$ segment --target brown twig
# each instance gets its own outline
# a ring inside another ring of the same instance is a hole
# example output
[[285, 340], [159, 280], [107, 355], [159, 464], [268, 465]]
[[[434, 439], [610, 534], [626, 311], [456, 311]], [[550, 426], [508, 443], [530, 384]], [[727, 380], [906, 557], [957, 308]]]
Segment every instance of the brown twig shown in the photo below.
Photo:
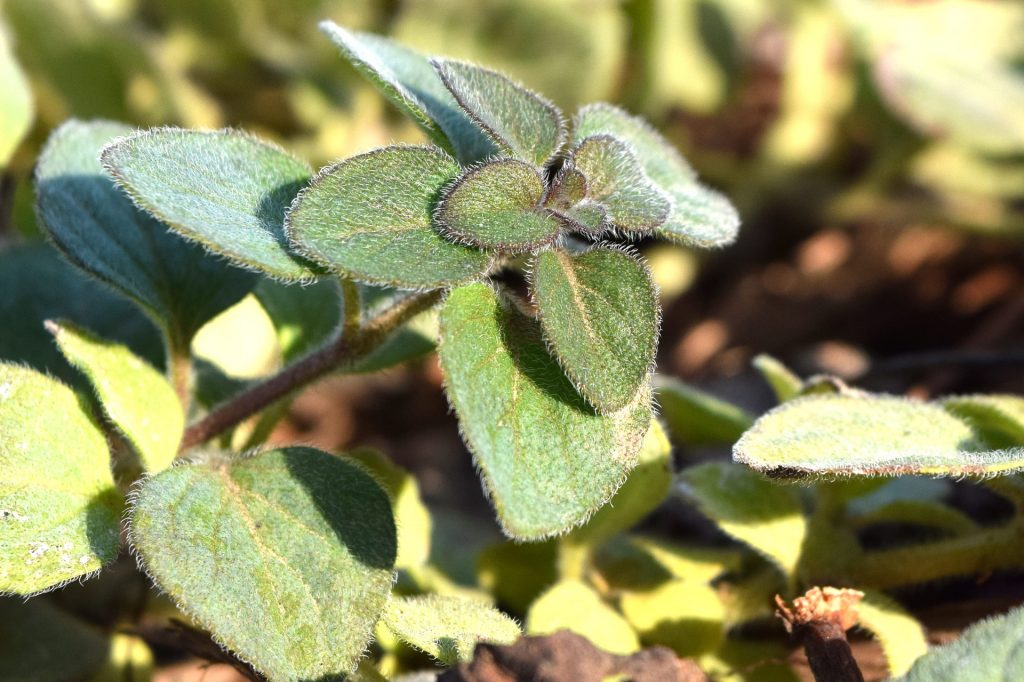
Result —
[[858, 619], [856, 605], [864, 595], [857, 590], [814, 587], [802, 597], [794, 599], [792, 611], [780, 596], [776, 595], [777, 614], [783, 621], [787, 629], [804, 648], [813, 674], [817, 682], [864, 682], [863, 676], [854, 658], [845, 634], [846, 630], [855, 625]]
[[439, 302], [442, 294], [440, 290], [412, 295], [403, 299], [366, 323], [349, 335], [343, 334], [334, 342], [306, 356], [264, 381], [254, 385], [213, 410], [200, 420], [187, 428], [178, 452], [183, 452], [215, 437], [276, 402], [331, 372], [352, 365], [375, 349], [393, 332], [408, 320]]

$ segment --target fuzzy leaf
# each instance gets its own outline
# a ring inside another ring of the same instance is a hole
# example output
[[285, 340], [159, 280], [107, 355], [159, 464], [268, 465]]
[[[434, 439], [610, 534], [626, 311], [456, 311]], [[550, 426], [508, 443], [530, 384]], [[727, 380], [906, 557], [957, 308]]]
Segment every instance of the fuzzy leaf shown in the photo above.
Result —
[[352, 65], [372, 83], [393, 103], [421, 127], [435, 143], [454, 153], [460, 162], [467, 165], [494, 155], [495, 147], [486, 134], [469, 118], [444, 85], [428, 58], [400, 44], [380, 36], [347, 30], [330, 21], [320, 23], [321, 30], [338, 46]]
[[0, 597], [0, 679], [12, 682], [28, 682], [54, 680], [91, 680], [107, 658], [109, 642], [97, 629], [87, 625], [46, 600], [37, 598], [27, 601], [12, 597]]
[[607, 213], [607, 220], [615, 227], [628, 234], [647, 235], [665, 222], [673, 209], [669, 196], [649, 179], [628, 144], [610, 135], [597, 135], [584, 138], [571, 152], [572, 165], [586, 177], [588, 198], [602, 206]]
[[106, 147], [102, 155], [103, 165], [140, 208], [150, 212], [184, 237], [197, 242], [246, 268], [256, 270], [282, 280], [310, 280], [319, 273], [290, 250], [283, 229], [285, 210], [312, 173], [309, 166], [276, 146], [245, 133], [230, 130], [210, 131], [159, 128], [135, 133]]
[[175, 457], [183, 433], [185, 420], [180, 401], [168, 381], [151, 366], [132, 353], [127, 347], [100, 338], [83, 329], [63, 321], [47, 325], [62, 352], [71, 364], [84, 373], [91, 383], [104, 412], [112, 423], [124, 434], [137, 453], [144, 471], [154, 473], [168, 467]]
[[825, 394], [808, 396], [785, 403], [762, 416], [734, 447], [734, 459], [761, 471], [784, 475], [894, 475], [898, 474], [961, 475], [1007, 473], [1024, 468], [1024, 449], [985, 451], [969, 425], [935, 405], [884, 395]]
[[461, 661], [471, 660], [477, 643], [482, 642], [501, 644], [511, 644], [521, 635], [519, 626], [512, 619], [485, 603], [462, 597], [431, 595], [422, 595], [411, 597], [392, 597], [385, 610], [383, 618], [388, 628], [403, 641], [435, 658], [445, 665], [452, 665]]
[[650, 591], [625, 593], [620, 600], [620, 607], [625, 618], [639, 634], [644, 645], [666, 645], [682, 657], [692, 657], [715, 650], [723, 641], [725, 632], [723, 626], [724, 612], [722, 603], [714, 589], [706, 584], [689, 580], [673, 580]]
[[676, 441], [691, 445], [716, 444], [734, 444], [754, 422], [754, 417], [744, 410], [707, 393], [674, 379], [659, 377], [656, 390], [657, 400], [670, 433]]
[[560, 220], [568, 229], [586, 234], [592, 237], [599, 237], [606, 231], [611, 228], [606, 208], [601, 204], [589, 199], [585, 199], [570, 207], [556, 210], [551, 209], [553, 215]]
[[808, 529], [798, 494], [794, 488], [774, 483], [743, 467], [726, 462], [709, 462], [688, 468], [679, 474], [679, 488], [682, 495], [696, 506], [698, 510], [717, 524], [725, 533], [750, 546], [780, 567], [786, 575], [793, 576]]
[[857, 605], [858, 625], [871, 632], [881, 645], [886, 657], [891, 675], [904, 675], [916, 660], [928, 652], [928, 645], [923, 628], [920, 623], [897, 603], [882, 593], [871, 591], [865, 591], [865, 596]]
[[1014, 680], [1024, 668], [1024, 607], [1019, 607], [1002, 616], [985, 619], [964, 630], [956, 640], [940, 647], [936, 647], [916, 661], [907, 674], [890, 682], [991, 682], [995, 680]]
[[1024, 446], [1024, 398], [1011, 395], [972, 395], [944, 398], [940, 404], [945, 410], [969, 423], [988, 446], [995, 448], [1004, 448]]
[[772, 389], [779, 403], [785, 402], [798, 396], [803, 389], [803, 381], [779, 360], [767, 354], [760, 354], [753, 359], [752, 364]]
[[581, 394], [603, 415], [625, 408], [649, 382], [660, 326], [660, 310], [656, 292], [647, 268], [632, 255], [611, 248], [596, 248], [579, 255], [572, 255], [560, 250], [545, 251], [538, 256], [533, 267], [532, 291], [544, 335], [561, 365]]
[[[36, 170], [37, 210], [41, 223], [59, 250], [74, 264], [140, 304], [171, 338], [171, 342], [185, 348], [201, 326], [245, 295], [255, 283], [254, 275], [230, 266], [167, 231], [165, 226], [138, 210], [105, 173], [99, 161], [100, 152], [109, 141], [132, 132], [123, 123], [70, 121], [52, 133], [41, 155]], [[202, 184], [191, 174], [184, 182], [194, 187]]]
[[341, 322], [342, 300], [341, 288], [335, 279], [325, 278], [309, 285], [297, 284], [287, 284], [268, 279], [261, 280], [253, 293], [269, 317], [276, 331], [282, 358], [287, 364], [320, 347], [333, 337]]
[[31, 91], [24, 73], [18, 64], [2, 24], [0, 24], [0, 169], [4, 168], [29, 129], [32, 120], [34, 108]]
[[56, 381], [19, 365], [0, 364], [0, 591], [28, 595], [92, 573], [117, 557], [123, 499], [113, 482], [106, 440], [73, 391]]
[[95, 330], [103, 336], [126, 344], [137, 354], [156, 365], [163, 365], [164, 352], [160, 332], [136, 305], [67, 263], [55, 250], [46, 244], [32, 243], [13, 247], [0, 252], [0, 327], [0, 358], [14, 362], [23, 362], [40, 371], [51, 374], [75, 387], [87, 387], [80, 374], [71, 367], [57, 349], [44, 325], [46, 319], [65, 318]]
[[541, 595], [531, 606], [528, 614], [526, 632], [531, 635], [551, 634], [562, 629], [568, 629], [585, 637], [598, 647], [614, 654], [630, 654], [639, 650], [640, 644], [632, 628], [618, 613], [605, 603], [593, 589], [582, 583], [574, 581], [563, 581], [556, 584]]
[[467, 63], [445, 59], [433, 59], [433, 63], [442, 81], [473, 122], [481, 128], [502, 151], [524, 161], [541, 166], [558, 152], [565, 141], [566, 135], [562, 114], [554, 104], [497, 72]]
[[544, 180], [535, 167], [513, 159], [497, 159], [472, 168], [463, 175], [447, 190], [438, 207], [436, 218], [442, 231], [453, 240], [482, 248], [503, 251], [527, 251], [551, 242], [557, 237], [561, 225], [553, 216], [537, 210], [545, 189]]
[[537, 323], [485, 284], [472, 284], [452, 291], [442, 312], [440, 358], [449, 396], [504, 529], [512, 537], [533, 539], [561, 533], [582, 522], [613, 495], [635, 463], [651, 417], [650, 390], [639, 390], [632, 403], [618, 412], [604, 416], [596, 414], [580, 396], [547, 351]]
[[571, 532], [566, 538], [568, 542], [596, 546], [616, 535], [631, 528], [644, 519], [666, 499], [671, 485], [673, 469], [671, 455], [671, 446], [663, 428], [657, 420], [653, 420], [641, 447], [636, 467], [631, 471], [626, 481], [607, 504], [595, 513], [587, 523]]
[[581, 109], [576, 118], [575, 141], [580, 142], [589, 136], [607, 134], [615, 136], [629, 144], [649, 178], [671, 198], [672, 209], [670, 214], [658, 229], [661, 236], [684, 244], [705, 247], [724, 246], [736, 238], [740, 223], [738, 214], [727, 198], [699, 183], [693, 170], [669, 142], [644, 121], [608, 104], [592, 104]]
[[352, 157], [320, 171], [309, 186], [295, 200], [287, 216], [287, 230], [292, 243], [301, 251], [331, 269], [343, 272], [360, 281], [421, 289], [437, 288], [468, 281], [478, 277], [489, 268], [490, 256], [479, 250], [449, 242], [432, 227], [432, 215], [441, 190], [462, 172], [457, 163], [437, 148], [402, 146], [390, 146]]
[[166, 469], [140, 486], [131, 517], [132, 541], [150, 575], [181, 607], [226, 646], [273, 680], [338, 679], [354, 668], [385, 605], [391, 582], [396, 550], [395, 527], [387, 494], [360, 466], [312, 448], [292, 447], [246, 457], [206, 452], [198, 462]]

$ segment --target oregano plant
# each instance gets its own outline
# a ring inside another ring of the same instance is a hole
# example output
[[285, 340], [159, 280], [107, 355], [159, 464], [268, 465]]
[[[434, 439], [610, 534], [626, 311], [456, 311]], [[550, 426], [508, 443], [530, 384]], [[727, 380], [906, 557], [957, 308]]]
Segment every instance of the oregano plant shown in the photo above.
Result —
[[[733, 241], [740, 221], [728, 199], [704, 186], [673, 146], [645, 122], [610, 104], [585, 105], [570, 121], [548, 100], [499, 73], [471, 63], [424, 56], [386, 39], [324, 23], [323, 30], [352, 64], [427, 134], [431, 144], [386, 146], [338, 161], [318, 171], [275, 145], [236, 130], [147, 129], [106, 121], [68, 121], [52, 134], [36, 167], [36, 214], [49, 241], [70, 265], [137, 307], [121, 314], [126, 323], [137, 317], [157, 328], [163, 347], [105, 335], [101, 318], [51, 302], [39, 315], [60, 354], [35, 367], [15, 361], [0, 364], [0, 592], [29, 596], [94, 575], [128, 546], [153, 583], [236, 657], [272, 680], [340, 679], [355, 670], [371, 639], [393, 636], [447, 664], [468, 658], [476, 641], [509, 643], [521, 626], [479, 599], [449, 594], [414, 597], [392, 592], [397, 568], [429, 582], [396, 516], [410, 513], [408, 483], [366, 452], [338, 456], [303, 446], [269, 447], [262, 444], [296, 392], [324, 375], [381, 370], [437, 347], [448, 397], [503, 530], [517, 542], [563, 535], [567, 566], [576, 546], [608, 539], [641, 518], [667, 492], [667, 442], [655, 418], [652, 373], [660, 326], [659, 298], [649, 270], [630, 242], [656, 237], [692, 246], [717, 247]], [[231, 380], [194, 355], [192, 342], [205, 323], [250, 294], [266, 312], [278, 334], [285, 366], [272, 376], [246, 382]], [[609, 516], [601, 510], [618, 491], [627, 517]], [[645, 500], [650, 482], [662, 492]]]

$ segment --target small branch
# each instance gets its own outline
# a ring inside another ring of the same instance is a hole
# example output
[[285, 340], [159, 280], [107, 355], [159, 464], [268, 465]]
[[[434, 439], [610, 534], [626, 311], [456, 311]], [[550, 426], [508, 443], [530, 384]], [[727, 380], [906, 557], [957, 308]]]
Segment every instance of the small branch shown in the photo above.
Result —
[[408, 320], [439, 302], [442, 294], [439, 290], [406, 297], [347, 336], [343, 333], [336, 341], [304, 357], [268, 379], [249, 388], [213, 410], [199, 421], [188, 426], [178, 452], [183, 452], [215, 437], [276, 402], [335, 370], [350, 366], [378, 347], [393, 332]]
[[358, 285], [348, 277], [342, 276], [340, 280], [343, 307], [342, 316], [342, 326], [341, 337], [350, 336], [358, 332], [362, 321], [362, 310]]
[[815, 587], [794, 601], [791, 611], [779, 595], [775, 596], [779, 609], [776, 613], [783, 621], [787, 629], [804, 647], [814, 677], [819, 682], [865, 682], [844, 632], [856, 624], [858, 619], [856, 606], [864, 594], [856, 590]]
[[189, 351], [182, 352], [171, 346], [168, 346], [168, 373], [173, 388], [181, 404], [183, 412], [187, 415], [189, 410], [190, 402], [190, 392], [192, 376], [192, 361]]

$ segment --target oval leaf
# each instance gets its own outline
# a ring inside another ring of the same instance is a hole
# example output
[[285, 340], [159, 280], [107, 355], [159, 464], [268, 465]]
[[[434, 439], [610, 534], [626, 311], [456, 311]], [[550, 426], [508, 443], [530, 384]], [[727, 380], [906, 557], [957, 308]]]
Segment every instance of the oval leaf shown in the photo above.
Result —
[[571, 255], [559, 250], [545, 251], [537, 257], [533, 270], [532, 290], [545, 338], [550, 344], [554, 354], [581, 394], [602, 414], [614, 412], [629, 404], [648, 381], [654, 359], [660, 323], [660, 311], [656, 292], [646, 267], [631, 255], [613, 249], [598, 248], [579, 255]]
[[113, 481], [106, 439], [82, 406], [75, 393], [61, 383], [21, 366], [0, 364], [0, 591], [28, 595], [92, 573], [117, 556], [123, 500]]
[[449, 396], [506, 534], [514, 537], [535, 539], [559, 533], [581, 523], [614, 494], [635, 462], [651, 417], [651, 393], [647, 388], [639, 391], [630, 405], [611, 415], [599, 416], [579, 395], [546, 348], [537, 323], [484, 284], [472, 284], [452, 291], [442, 312], [440, 357]]
[[295, 200], [288, 214], [287, 227], [289, 237], [298, 249], [329, 268], [343, 272], [360, 281], [421, 289], [436, 288], [473, 280], [489, 268], [490, 257], [482, 251], [447, 241], [432, 225], [432, 215], [441, 190], [462, 172], [457, 163], [438, 149], [429, 147], [391, 146], [355, 156], [323, 169]]
[[139, 488], [131, 519], [132, 539], [144, 565], [159, 586], [222, 643], [273, 680], [334, 679], [354, 669], [390, 592], [396, 549], [396, 533], [388, 495], [360, 466], [312, 448], [292, 447], [241, 458], [212, 452], [196, 463], [173, 467], [145, 481]]
[[598, 135], [586, 138], [575, 147], [571, 154], [572, 163], [587, 179], [587, 198], [601, 205], [607, 211], [607, 220], [615, 227], [629, 234], [648, 234], [664, 223], [672, 211], [672, 204], [669, 196], [649, 179], [626, 143], [610, 135]]
[[1006, 473], [1024, 468], [1024, 449], [985, 451], [969, 425], [935, 405], [884, 395], [821, 394], [792, 400], [763, 415], [734, 447], [733, 458], [758, 470], [778, 475], [892, 475], [903, 474], [961, 475]]
[[[36, 171], [37, 209], [40, 221], [55, 245], [72, 263], [140, 304], [181, 349], [187, 349], [192, 336], [209, 320], [242, 298], [254, 285], [254, 275], [233, 267], [167, 231], [165, 226], [137, 209], [103, 170], [99, 160], [100, 152], [109, 141], [132, 131], [125, 124], [71, 120], [52, 133], [40, 157]], [[190, 175], [181, 181], [188, 186], [198, 186], [197, 177]]]
[[689, 445], [724, 444], [733, 445], [754, 422], [754, 417], [741, 408], [675, 379], [658, 377], [656, 393], [666, 424], [675, 441]]
[[661, 236], [684, 244], [705, 247], [724, 246], [736, 238], [740, 223], [736, 210], [724, 196], [698, 182], [696, 173], [669, 142], [643, 120], [609, 104], [598, 103], [582, 107], [576, 118], [575, 141], [580, 142], [589, 136], [607, 134], [612, 135], [628, 143], [649, 178], [672, 199], [672, 212], [658, 229]]
[[412, 597], [393, 597], [389, 602], [383, 617], [384, 622], [397, 637], [408, 644], [427, 653], [446, 665], [472, 659], [475, 647], [480, 642], [511, 644], [522, 634], [518, 626], [512, 619], [485, 603], [464, 597], [433, 595], [423, 595]]
[[495, 147], [486, 134], [474, 124], [446, 88], [427, 57], [381, 36], [348, 30], [330, 21], [320, 23], [321, 30], [339, 47], [350, 63], [372, 83], [391, 101], [421, 127], [435, 143], [452, 152], [465, 165], [494, 155]]
[[82, 329], [65, 322], [59, 323], [49, 322], [47, 326], [65, 357], [88, 377], [108, 418], [127, 438], [137, 452], [143, 469], [148, 472], [156, 472], [168, 467], [175, 457], [184, 428], [184, 415], [181, 404], [169, 382], [151, 366], [136, 356], [125, 346], [101, 339]]
[[506, 153], [539, 166], [544, 165], [563, 145], [566, 135], [562, 114], [554, 104], [497, 72], [467, 63], [444, 59], [436, 59], [432, 61], [444, 84], [471, 119]]
[[555, 584], [540, 596], [530, 607], [527, 618], [527, 633], [533, 635], [552, 634], [563, 629], [568, 629], [589, 639], [594, 645], [611, 653], [630, 654], [638, 650], [640, 645], [636, 635], [626, 620], [600, 598], [591, 587], [576, 581], [564, 581]]
[[550, 215], [536, 211], [544, 192], [544, 181], [537, 169], [530, 165], [513, 159], [500, 159], [471, 168], [447, 190], [438, 207], [436, 217], [443, 232], [454, 240], [478, 247], [503, 251], [526, 251], [551, 242], [558, 236], [560, 223]]
[[102, 154], [103, 165], [139, 207], [151, 213], [188, 239], [193, 240], [243, 266], [283, 280], [312, 279], [318, 272], [290, 251], [282, 228], [287, 207], [312, 173], [309, 166], [276, 146], [244, 133], [230, 130], [208, 131], [160, 128], [135, 133], [106, 147]]

